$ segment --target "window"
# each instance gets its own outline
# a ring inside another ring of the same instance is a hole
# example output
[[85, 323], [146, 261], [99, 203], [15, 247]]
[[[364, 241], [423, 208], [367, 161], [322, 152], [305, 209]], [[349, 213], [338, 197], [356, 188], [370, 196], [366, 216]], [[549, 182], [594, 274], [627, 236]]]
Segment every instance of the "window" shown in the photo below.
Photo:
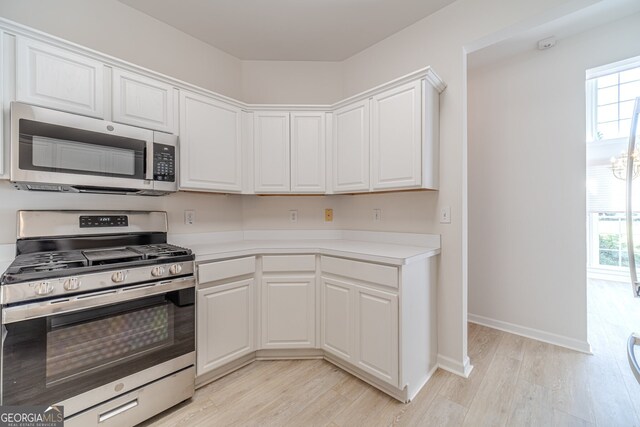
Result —
[[[597, 244], [598, 249], [597, 254], [592, 254], [592, 260], [591, 265], [595, 267], [620, 268], [629, 266], [629, 260], [627, 246], [626, 224], [625, 215], [620, 212], [600, 212], [592, 214], [592, 225], [594, 234], [598, 241]], [[634, 227], [634, 246], [636, 254], [636, 263], [640, 266], [640, 214], [635, 213], [633, 217]]]
[[[586, 71], [587, 128], [586, 132], [587, 154], [587, 205], [588, 227], [588, 262], [589, 274], [605, 276], [609, 278], [628, 279], [629, 260], [627, 246], [625, 210], [626, 192], [626, 181], [615, 177], [611, 168], [612, 160], [626, 153], [635, 98], [640, 96], [640, 56]], [[634, 181], [632, 197], [634, 201], [634, 243], [637, 263], [640, 267], [640, 177]]]
[[620, 138], [625, 138], [629, 135], [632, 114], [636, 97], [640, 97], [640, 60], [635, 58], [617, 67], [613, 67], [608, 70], [598, 70], [593, 77], [587, 76], [588, 80], [587, 86], [589, 111], [589, 126], [587, 139], [593, 141], [612, 140]]

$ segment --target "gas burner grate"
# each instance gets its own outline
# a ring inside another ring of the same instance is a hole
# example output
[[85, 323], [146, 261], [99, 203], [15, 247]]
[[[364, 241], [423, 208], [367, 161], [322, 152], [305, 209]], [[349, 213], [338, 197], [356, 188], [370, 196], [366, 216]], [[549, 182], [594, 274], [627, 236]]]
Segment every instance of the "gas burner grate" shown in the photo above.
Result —
[[130, 248], [142, 254], [143, 254], [144, 258], [149, 260], [154, 259], [180, 256], [191, 255], [191, 251], [187, 249], [177, 246], [169, 244], [152, 244], [148, 245], [144, 245]]
[[82, 267], [87, 266], [87, 259], [78, 251], [62, 251], [60, 252], [43, 252], [20, 255], [16, 258], [6, 272], [10, 274], [22, 274], [34, 272], [39, 272], [56, 271], [64, 269]]

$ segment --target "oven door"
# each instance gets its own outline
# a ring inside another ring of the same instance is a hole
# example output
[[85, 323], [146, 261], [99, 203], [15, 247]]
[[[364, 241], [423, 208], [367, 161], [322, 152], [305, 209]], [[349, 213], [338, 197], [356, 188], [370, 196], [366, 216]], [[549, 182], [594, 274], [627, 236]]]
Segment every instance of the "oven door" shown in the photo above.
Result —
[[[73, 402], [73, 413], [119, 394], [129, 391], [133, 387], [117, 381], [131, 375], [145, 377], [153, 371], [157, 378], [147, 378], [148, 382], [168, 375], [193, 363], [195, 343], [194, 294], [194, 278], [186, 278], [172, 282], [134, 286], [66, 299], [53, 300], [3, 308], [2, 367], [2, 405], [50, 405], [67, 401], [82, 394], [82, 402]], [[115, 387], [107, 387], [110, 395], [92, 396], [92, 389], [104, 394], [104, 385], [115, 382]], [[158, 366], [167, 368], [167, 372], [156, 372]], [[186, 366], [175, 366], [178, 359]], [[66, 416], [71, 415], [65, 406]]]
[[13, 102], [11, 106], [11, 181], [31, 184], [30, 189], [38, 189], [37, 183], [43, 184], [43, 188], [52, 184], [69, 186], [78, 190], [93, 187], [116, 188], [127, 190], [153, 190], [153, 173], [151, 165], [153, 156], [153, 131], [34, 106]]

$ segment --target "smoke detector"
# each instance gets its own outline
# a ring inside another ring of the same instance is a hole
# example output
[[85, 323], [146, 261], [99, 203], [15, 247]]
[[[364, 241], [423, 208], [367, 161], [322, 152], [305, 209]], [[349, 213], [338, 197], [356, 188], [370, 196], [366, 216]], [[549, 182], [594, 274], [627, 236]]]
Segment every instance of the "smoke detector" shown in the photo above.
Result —
[[540, 50], [544, 50], [552, 48], [556, 43], [556, 38], [552, 36], [538, 41], [538, 49]]

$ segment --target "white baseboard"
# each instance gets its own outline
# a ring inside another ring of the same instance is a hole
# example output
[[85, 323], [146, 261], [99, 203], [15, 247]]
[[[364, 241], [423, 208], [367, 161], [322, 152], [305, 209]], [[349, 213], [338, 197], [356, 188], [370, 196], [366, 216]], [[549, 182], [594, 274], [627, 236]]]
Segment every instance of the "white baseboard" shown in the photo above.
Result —
[[465, 359], [462, 363], [454, 359], [439, 354], [437, 358], [438, 366], [440, 368], [447, 371], [460, 376], [464, 378], [468, 378], [473, 368], [473, 365], [471, 365], [469, 357], [465, 355]]
[[517, 335], [523, 336], [529, 338], [588, 354], [592, 354], [591, 347], [587, 341], [578, 340], [573, 338], [544, 331], [489, 318], [482, 316], [468, 313], [468, 321], [477, 324]]

